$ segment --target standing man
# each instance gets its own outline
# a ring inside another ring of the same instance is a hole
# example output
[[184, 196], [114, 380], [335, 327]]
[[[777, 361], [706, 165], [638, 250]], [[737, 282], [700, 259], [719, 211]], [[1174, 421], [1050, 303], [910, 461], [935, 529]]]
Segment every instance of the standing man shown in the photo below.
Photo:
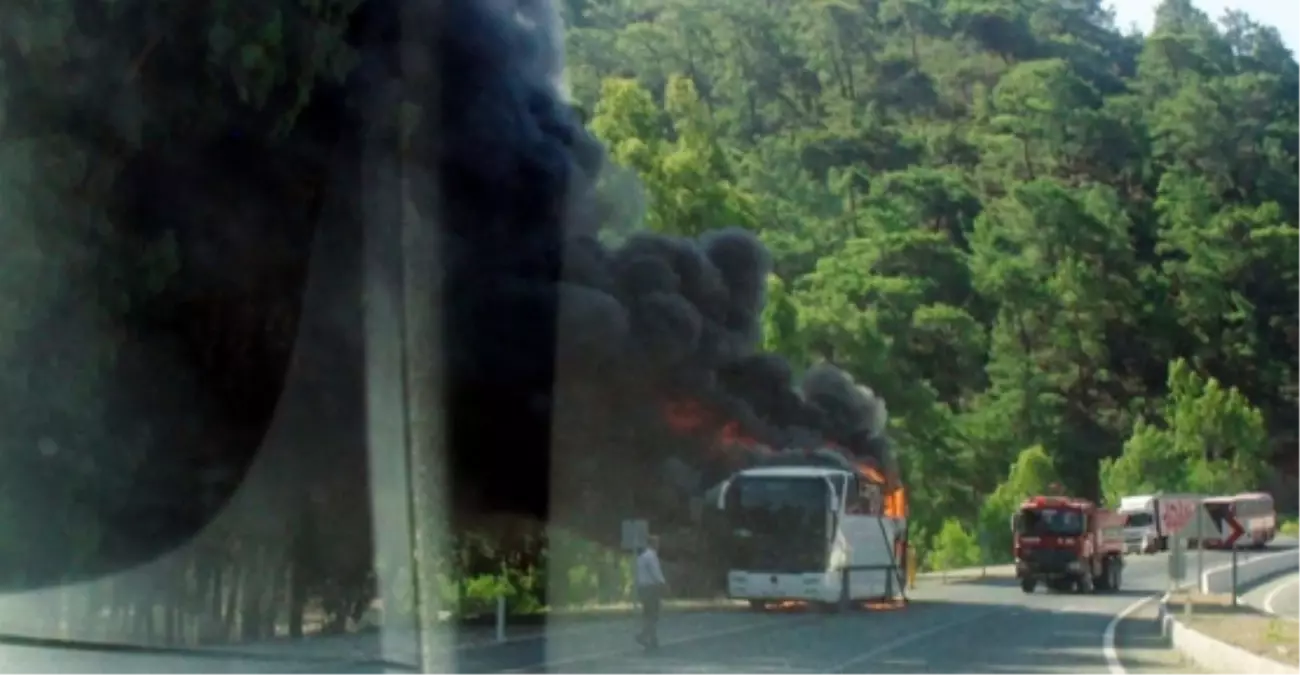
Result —
[[662, 597], [666, 588], [666, 582], [661, 568], [657, 550], [659, 546], [659, 537], [655, 535], [647, 536], [647, 544], [636, 560], [636, 580], [638, 596], [643, 610], [643, 625], [641, 633], [636, 636], [637, 642], [647, 649], [658, 649], [657, 626]]

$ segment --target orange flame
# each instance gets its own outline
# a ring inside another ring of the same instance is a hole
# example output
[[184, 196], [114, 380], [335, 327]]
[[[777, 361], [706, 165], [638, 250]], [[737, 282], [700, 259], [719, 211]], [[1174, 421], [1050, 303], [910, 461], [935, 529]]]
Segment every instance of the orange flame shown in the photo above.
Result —
[[[677, 432], [685, 434], [702, 432], [715, 423], [716, 415], [699, 402], [692, 400], [666, 402], [663, 407], [664, 417], [670, 428]], [[715, 432], [712, 450], [739, 460], [743, 459], [743, 453], [735, 452], [740, 448], [763, 451], [767, 449], [759, 441], [746, 433], [738, 421], [733, 420], [725, 423]]]
[[[720, 455], [731, 464], [739, 468], [745, 461], [747, 453], [759, 452], [765, 454], [772, 454], [773, 450], [746, 433], [738, 421], [732, 420], [722, 424], [714, 435], [714, 443], [710, 443], [710, 452]], [[663, 413], [668, 426], [677, 432], [685, 434], [700, 433], [715, 423], [716, 414], [698, 401], [688, 399], [666, 402], [663, 406]], [[856, 462], [856, 469], [861, 477], [884, 488], [889, 487], [890, 482], [872, 459], [857, 460], [845, 446], [832, 441], [826, 441], [825, 447], [836, 451]], [[893, 485], [884, 498], [883, 510], [886, 517], [895, 518], [905, 518], [907, 513], [906, 492], [902, 485]]]
[[[896, 485], [884, 496], [883, 515], [889, 518], [905, 518], [907, 511], [905, 488], [901, 485]], [[860, 476], [871, 482], [884, 487], [889, 484], [885, 476], [875, 465], [873, 460], [868, 459], [857, 462], [857, 468]]]
[[745, 434], [739, 423], [735, 421], [730, 421], [722, 427], [717, 436], [717, 440], [724, 445], [739, 445], [749, 447], [754, 447], [760, 445], [757, 440]]
[[856, 466], [860, 475], [873, 483], [884, 486], [886, 482], [884, 474], [877, 469], [871, 460], [859, 461]]
[[665, 419], [670, 427], [675, 431], [684, 433], [694, 431], [707, 424], [710, 417], [700, 404], [694, 401], [671, 401], [664, 404], [663, 410]]

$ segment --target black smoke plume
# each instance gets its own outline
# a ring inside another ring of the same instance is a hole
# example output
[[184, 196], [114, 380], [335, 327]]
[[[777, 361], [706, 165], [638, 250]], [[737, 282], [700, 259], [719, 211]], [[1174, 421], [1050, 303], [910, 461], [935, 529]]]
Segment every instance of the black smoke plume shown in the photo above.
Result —
[[[886, 418], [883, 402], [834, 366], [812, 367], [799, 386], [785, 359], [759, 350], [766, 283], [772, 264], [768, 251], [753, 234], [718, 223], [718, 229], [694, 240], [640, 232], [611, 247], [598, 237], [607, 225], [595, 183], [607, 166], [603, 151], [559, 91], [556, 73], [536, 64], [560, 64], [554, 35], [538, 28], [555, 22], [520, 21], [507, 3], [448, 0], [425, 47], [439, 74], [436, 113], [425, 118], [414, 143], [440, 181], [423, 208], [441, 225], [446, 262], [445, 316], [452, 391], [450, 446], [462, 476], [473, 476], [476, 496], [496, 506], [542, 512], [547, 508], [540, 477], [551, 476], [554, 490], [571, 481], [583, 490], [659, 492], [662, 479], [698, 492], [736, 468], [762, 461], [786, 461], [830, 444], [844, 450], [832, 457], [871, 457], [896, 476], [884, 433]], [[684, 434], [671, 423], [665, 405], [690, 406], [700, 419]], [[488, 477], [507, 465], [528, 477], [512, 486]], [[739, 435], [720, 449], [714, 435], [729, 424]], [[549, 15], [539, 0], [525, 4], [531, 12]], [[825, 461], [825, 452], [806, 461]]]

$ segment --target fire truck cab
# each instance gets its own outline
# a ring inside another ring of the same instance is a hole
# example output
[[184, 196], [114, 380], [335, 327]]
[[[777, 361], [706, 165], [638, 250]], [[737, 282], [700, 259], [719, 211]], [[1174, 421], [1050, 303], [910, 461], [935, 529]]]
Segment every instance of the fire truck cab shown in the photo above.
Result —
[[1017, 578], [1024, 592], [1032, 593], [1040, 581], [1055, 591], [1077, 590], [1082, 593], [1119, 590], [1122, 582], [1125, 516], [1099, 507], [1090, 500], [1059, 496], [1037, 496], [1024, 500], [1013, 517], [1014, 551]]

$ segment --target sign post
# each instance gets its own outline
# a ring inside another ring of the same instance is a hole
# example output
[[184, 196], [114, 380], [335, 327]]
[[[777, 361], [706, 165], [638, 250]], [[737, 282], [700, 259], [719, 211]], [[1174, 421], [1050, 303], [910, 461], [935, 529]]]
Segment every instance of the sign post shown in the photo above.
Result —
[[1228, 525], [1230, 531], [1225, 539], [1226, 543], [1230, 548], [1232, 556], [1231, 565], [1231, 605], [1235, 608], [1238, 604], [1237, 590], [1238, 584], [1238, 552], [1235, 543], [1245, 532], [1233, 513], [1228, 513], [1223, 521]]
[[[1197, 583], [1198, 589], [1203, 582], [1204, 576], [1204, 518], [1199, 516], [1196, 520], [1197, 562]], [[1201, 589], [1203, 593], [1207, 589]]]
[[1170, 585], [1169, 591], [1176, 591], [1181, 587], [1186, 575], [1185, 557], [1183, 544], [1184, 538], [1176, 532], [1170, 535], [1170, 543], [1167, 561]]
[[1231, 550], [1232, 555], [1231, 566], [1231, 607], [1236, 608], [1238, 604], [1237, 590], [1238, 578], [1238, 554], [1237, 550], [1234, 546]]
[[1162, 534], [1167, 537], [1169, 554], [1168, 558], [1171, 590], [1182, 588], [1187, 576], [1187, 551], [1189, 526], [1195, 527], [1199, 537], [1202, 527], [1201, 499], [1191, 497], [1162, 497], [1158, 514]]

